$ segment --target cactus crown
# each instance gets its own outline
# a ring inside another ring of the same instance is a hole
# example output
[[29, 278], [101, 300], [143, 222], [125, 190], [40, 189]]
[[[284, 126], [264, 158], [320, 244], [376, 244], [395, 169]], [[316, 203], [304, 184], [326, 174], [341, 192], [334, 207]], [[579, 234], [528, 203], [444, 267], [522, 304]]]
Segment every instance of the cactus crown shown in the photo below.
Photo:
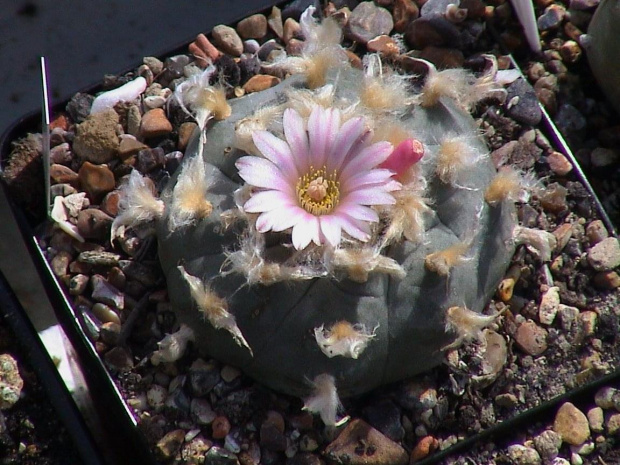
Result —
[[[117, 219], [112, 231], [138, 226], [132, 220], [132, 207], [147, 222], [156, 223], [161, 263], [168, 280], [169, 293], [182, 322], [201, 334], [193, 339], [211, 355], [235, 365], [274, 388], [303, 396], [314, 392], [305, 405], [334, 424], [339, 403], [336, 391], [351, 395], [423, 371], [440, 362], [442, 350], [452, 341], [470, 340], [491, 317], [476, 319], [501, 279], [512, 255], [513, 201], [519, 192], [519, 174], [510, 177], [511, 185], [499, 190], [492, 180], [496, 174], [468, 110], [484, 95], [502, 96], [501, 87], [494, 82], [496, 63], [489, 57], [489, 72], [479, 78], [463, 70], [438, 71], [430, 63], [417, 60], [427, 71], [422, 84], [384, 65], [378, 55], [366, 56], [362, 72], [349, 65], [335, 22], [316, 23], [310, 7], [300, 19], [306, 39], [301, 56], [288, 57], [264, 67], [287, 78], [276, 87], [222, 103], [219, 90], [208, 87], [212, 68], [178, 88], [176, 97], [200, 124], [179, 174], [169, 183], [160, 200], [148, 199], [146, 185], [133, 175], [124, 194], [135, 198]], [[473, 328], [460, 329], [460, 320], [477, 321]], [[456, 318], [453, 309], [458, 308], [470, 318]]]

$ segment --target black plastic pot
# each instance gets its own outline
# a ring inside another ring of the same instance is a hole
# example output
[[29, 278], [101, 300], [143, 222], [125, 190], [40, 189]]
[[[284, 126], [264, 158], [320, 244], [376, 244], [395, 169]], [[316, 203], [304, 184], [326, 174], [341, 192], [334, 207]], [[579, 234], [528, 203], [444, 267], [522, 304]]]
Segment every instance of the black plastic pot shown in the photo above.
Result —
[[[81, 316], [74, 311], [39, 248], [33, 230], [44, 219], [21, 209], [9, 200], [14, 221], [18, 226], [29, 256], [22, 259], [31, 261], [46, 292], [56, 316], [75, 348], [98, 415], [108, 436], [103, 443], [114, 452], [111, 459], [106, 457], [110, 464], [137, 463], [143, 464], [156, 463], [154, 458], [130, 411], [88, 337]], [[420, 463], [425, 464], [435, 463], [453, 453], [471, 446], [476, 441], [488, 440], [491, 436], [499, 436], [548, 415], [560, 402], [585, 396], [603, 384], [617, 382], [620, 378], [620, 371], [616, 371], [585, 386], [568, 392], [466, 440], [447, 450], [434, 455]], [[51, 392], [57, 393], [58, 402], [57, 409], [67, 411], [62, 417], [76, 442], [82, 444], [80, 451], [85, 456], [85, 463], [103, 463], [91, 434], [80, 417], [68, 393], [58, 378], [57, 372], [52, 368], [43, 370], [41, 376]], [[547, 135], [559, 151], [563, 152], [573, 163], [577, 175], [589, 191], [597, 206], [599, 215], [611, 232], [615, 235], [613, 227], [586, 178], [547, 114], [543, 111]], [[6, 160], [11, 148], [10, 143], [27, 133], [40, 130], [40, 114], [33, 114], [20, 119], [4, 134], [0, 143], [0, 160]], [[28, 319], [4, 281], [0, 280], [0, 299], [4, 308], [6, 295], [7, 306], [2, 310], [14, 316], [15, 321], [19, 321], [17, 332], [24, 339], [37, 336], [27, 334], [28, 323]], [[214, 23], [228, 23], [278, 2], [263, 0], [248, 2], [243, 11], [228, 11], [228, 17]], [[48, 362], [41, 362], [42, 367], [51, 363], [43, 347], [35, 342], [32, 353], [33, 361], [46, 358]], [[170, 55], [186, 50], [186, 44], [165, 54]], [[94, 87], [85, 91], [94, 94], [98, 89]], [[66, 103], [56, 105], [57, 109], [64, 108]], [[3, 193], [6, 194], [6, 186], [2, 184]]]

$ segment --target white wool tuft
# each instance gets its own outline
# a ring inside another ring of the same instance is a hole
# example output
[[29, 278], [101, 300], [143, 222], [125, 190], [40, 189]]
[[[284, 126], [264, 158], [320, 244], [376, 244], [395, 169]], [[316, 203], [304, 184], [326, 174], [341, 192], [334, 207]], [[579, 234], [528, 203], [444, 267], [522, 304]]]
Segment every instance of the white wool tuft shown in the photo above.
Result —
[[165, 208], [163, 201], [156, 198], [152, 191], [151, 187], [143, 176], [135, 168], [131, 173], [127, 183], [122, 186], [120, 190], [119, 211], [118, 215], [114, 220], [111, 227], [111, 242], [120, 235], [121, 228], [133, 228], [153, 221], [159, 218], [163, 215]]
[[338, 426], [343, 420], [346, 421], [346, 418], [339, 421], [337, 419], [338, 412], [342, 410], [342, 406], [338, 396], [334, 377], [328, 374], [320, 374], [313, 379], [312, 383], [313, 391], [311, 396], [304, 400], [304, 405], [303, 409], [315, 414], [319, 414], [324, 424], [328, 426]]
[[193, 224], [196, 220], [204, 218], [210, 215], [213, 209], [212, 205], [207, 198], [207, 193], [213, 182], [213, 177], [206, 175], [205, 164], [201, 156], [196, 156], [184, 164], [172, 193], [172, 200], [168, 219], [169, 227], [171, 231]]
[[345, 321], [334, 323], [331, 327], [327, 328], [322, 325], [314, 329], [314, 335], [318, 345], [321, 350], [327, 357], [332, 358], [336, 356], [341, 356], [356, 359], [364, 351], [368, 344], [376, 335], [377, 326], [371, 331], [366, 328], [364, 324], [358, 323], [354, 325]]
[[237, 344], [248, 349], [252, 356], [252, 351], [236, 323], [234, 316], [228, 312], [228, 305], [225, 299], [220, 297], [198, 278], [187, 273], [183, 266], [177, 266], [178, 269], [187, 283], [192, 297], [207, 320], [217, 329], [224, 329], [232, 335]]
[[182, 324], [177, 332], [166, 335], [158, 344], [158, 349], [151, 355], [151, 361], [154, 365], [158, 365], [163, 362], [168, 363], [174, 362], [180, 359], [183, 355], [189, 342], [195, 340], [194, 331], [189, 326]]

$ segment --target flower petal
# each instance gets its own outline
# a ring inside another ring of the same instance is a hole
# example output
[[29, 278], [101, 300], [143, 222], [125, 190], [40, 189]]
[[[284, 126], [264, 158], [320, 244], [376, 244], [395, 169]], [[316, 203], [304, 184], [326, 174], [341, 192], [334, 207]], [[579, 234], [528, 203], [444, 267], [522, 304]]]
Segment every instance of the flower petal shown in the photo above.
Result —
[[319, 217], [319, 221], [322, 235], [329, 244], [333, 247], [337, 247], [340, 242], [341, 238], [341, 228], [339, 220], [333, 215], [324, 215]]
[[298, 173], [303, 173], [307, 171], [309, 167], [309, 144], [304, 122], [301, 116], [294, 110], [289, 108], [284, 111], [283, 120], [283, 127], [285, 137], [291, 150], [293, 160], [298, 169]]
[[259, 213], [281, 208], [284, 206], [294, 205], [295, 200], [283, 192], [276, 190], [267, 190], [263, 191], [254, 192], [249, 200], [247, 200], [243, 206], [243, 211], [250, 213]]
[[386, 141], [380, 141], [364, 148], [354, 157], [347, 160], [345, 165], [341, 172], [340, 177], [341, 182], [354, 175], [368, 170], [375, 167], [384, 161], [392, 152], [392, 145]]
[[379, 221], [379, 217], [376, 211], [369, 207], [361, 205], [355, 203], [341, 202], [335, 211], [335, 214], [339, 214], [341, 212], [357, 220], [365, 221], [370, 223]]
[[363, 242], [367, 242], [371, 238], [370, 232], [370, 228], [368, 223], [354, 219], [345, 214], [340, 214], [336, 216], [343, 230], [350, 236]]
[[261, 213], [256, 221], [256, 227], [259, 232], [263, 233], [271, 230], [275, 232], [280, 232], [285, 230], [294, 226], [303, 220], [305, 216], [305, 211], [297, 206], [291, 206], [280, 209], [280, 208]]
[[396, 202], [393, 196], [389, 193], [380, 188], [372, 188], [361, 189], [348, 193], [342, 201], [356, 203], [362, 205], [392, 205]]
[[308, 213], [296, 224], [293, 226], [292, 235], [292, 239], [293, 245], [297, 250], [301, 250], [308, 246], [310, 242], [314, 240], [317, 245], [320, 245], [319, 226], [318, 218]]
[[327, 161], [326, 161], [328, 172], [340, 169], [340, 168], [348, 153], [354, 145], [360, 138], [365, 131], [365, 120], [360, 117], [352, 118], [344, 123], [340, 128], [335, 140], [330, 149]]
[[341, 184], [341, 192], [344, 194], [369, 185], [384, 184], [390, 180], [393, 174], [393, 172], [387, 169], [374, 169], [374, 170], [358, 173], [345, 180]]
[[294, 162], [290, 147], [287, 143], [267, 131], [255, 131], [252, 136], [254, 143], [263, 156], [269, 160], [277, 167], [281, 170], [287, 180], [292, 183], [295, 183], [298, 177], [298, 172]]
[[329, 152], [329, 149], [333, 143], [340, 127], [340, 111], [335, 108], [331, 108], [325, 109], [317, 104], [312, 111], [308, 120], [308, 131], [311, 165], [318, 169], [324, 165]]
[[293, 187], [284, 177], [282, 173], [273, 163], [266, 159], [254, 156], [245, 156], [238, 159], [235, 164], [239, 172], [239, 176], [247, 183], [253, 186], [262, 188], [279, 190], [293, 196]]

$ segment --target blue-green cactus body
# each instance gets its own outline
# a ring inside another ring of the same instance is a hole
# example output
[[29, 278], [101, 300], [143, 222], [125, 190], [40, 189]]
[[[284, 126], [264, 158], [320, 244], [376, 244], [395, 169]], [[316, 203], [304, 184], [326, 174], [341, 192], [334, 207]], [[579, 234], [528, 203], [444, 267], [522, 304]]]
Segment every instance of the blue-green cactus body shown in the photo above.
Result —
[[[462, 172], [456, 185], [444, 184], [434, 173], [438, 143], [448, 134], [465, 137], [482, 154], [488, 153], [485, 145], [478, 137], [473, 119], [447, 98], [432, 107], [410, 106], [402, 119], [410, 134], [424, 143], [426, 151], [420, 166], [428, 183], [426, 194], [431, 208], [425, 214], [425, 233], [419, 242], [401, 239], [381, 251], [402, 265], [406, 275], [402, 278], [372, 271], [366, 283], [358, 283], [344, 277], [323, 277], [300, 281], [285, 281], [270, 285], [248, 284], [245, 276], [239, 273], [224, 274], [226, 253], [237, 249], [247, 224], [240, 222], [225, 231], [219, 214], [236, 206], [232, 195], [242, 182], [236, 173], [235, 162], [244, 153], [234, 147], [236, 123], [261, 108], [286, 102], [286, 88], [303, 87], [304, 79], [298, 76], [286, 80], [273, 88], [229, 101], [233, 112], [229, 118], [211, 124], [207, 130], [203, 156], [208, 172], [216, 179], [208, 194], [214, 213], [186, 228], [171, 232], [165, 217], [158, 225], [159, 253], [162, 267], [167, 279], [170, 298], [181, 321], [195, 330], [197, 346], [214, 358], [238, 367], [253, 378], [279, 391], [302, 396], [310, 392], [309, 380], [322, 373], [333, 374], [340, 395], [359, 394], [381, 385], [420, 373], [439, 364], [443, 356], [442, 348], [451, 343], [456, 336], [446, 330], [445, 311], [452, 306], [464, 306], [476, 312], [482, 311], [502, 278], [514, 251], [512, 243], [514, 208], [510, 202], [491, 207], [484, 202], [485, 189], [497, 172], [488, 157], [481, 157], [475, 165]], [[178, 269], [181, 263], [191, 275], [202, 278], [217, 294], [227, 300], [228, 307], [253, 352], [237, 344], [228, 331], [215, 329], [198, 310]], [[341, 357], [328, 358], [320, 349], [314, 337], [314, 329], [342, 320], [364, 324], [366, 328], [375, 329], [375, 336], [357, 359]], [[472, 243], [463, 262], [451, 269], [448, 278], [425, 269], [425, 256], [446, 248], [469, 237]], [[336, 97], [347, 99], [361, 85], [363, 73], [349, 68], [333, 74], [329, 81], [336, 87]], [[275, 257], [291, 250], [280, 245], [283, 234], [267, 233], [265, 255]], [[197, 134], [186, 154], [185, 163], [198, 152], [199, 140]], [[175, 176], [168, 189], [172, 189], [177, 181]], [[170, 200], [164, 196], [169, 214]]]

